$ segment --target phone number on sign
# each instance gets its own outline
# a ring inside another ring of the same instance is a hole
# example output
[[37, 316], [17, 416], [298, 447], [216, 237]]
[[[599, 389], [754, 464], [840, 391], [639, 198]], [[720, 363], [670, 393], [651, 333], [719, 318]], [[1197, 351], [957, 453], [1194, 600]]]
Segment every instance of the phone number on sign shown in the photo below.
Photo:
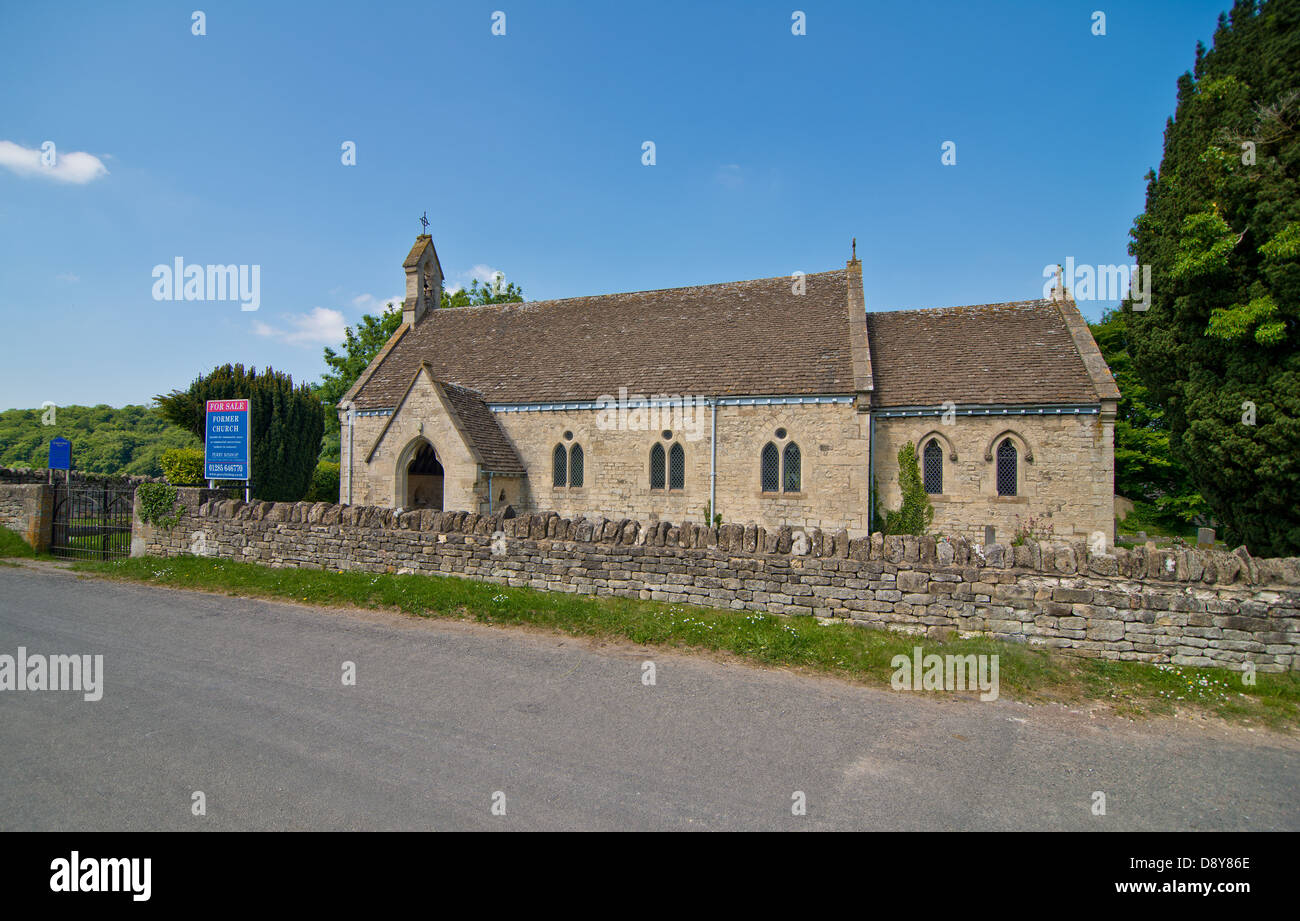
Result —
[[215, 464], [207, 466], [209, 477], [215, 475], [243, 475], [245, 468], [243, 464]]

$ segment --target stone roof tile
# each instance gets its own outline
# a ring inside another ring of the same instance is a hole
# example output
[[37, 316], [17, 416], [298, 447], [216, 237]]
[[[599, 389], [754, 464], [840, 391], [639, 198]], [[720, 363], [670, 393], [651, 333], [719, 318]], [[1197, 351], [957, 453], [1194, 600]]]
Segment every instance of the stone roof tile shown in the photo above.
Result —
[[484, 402], [479, 393], [446, 381], [438, 381], [469, 445], [478, 455], [484, 469], [495, 473], [513, 475], [524, 475], [525, 469], [513, 446], [500, 427], [495, 415]]
[[875, 390], [873, 406], [938, 406], [949, 400], [959, 405], [980, 404], [1097, 404], [1100, 397], [1058, 305], [1049, 299], [1009, 303], [871, 313], [866, 316]]
[[[867, 313], [865, 325], [849, 319], [860, 300], [849, 296], [851, 273], [841, 270], [807, 275], [805, 294], [796, 294], [790, 277], [543, 301], [434, 310], [390, 344], [354, 394], [358, 409], [395, 407], [422, 361], [433, 377], [472, 390], [485, 404], [596, 400], [626, 387], [630, 394], [676, 394], [701, 396], [850, 395], [872, 387], [874, 406], [932, 406], [950, 400], [961, 405], [992, 404], [1095, 403], [1114, 392], [1105, 368], [1085, 366], [1079, 341], [1091, 338], [1067, 323], [1060, 305], [1050, 300]], [[865, 330], [869, 349], [855, 358], [852, 341]]]
[[546, 301], [433, 310], [398, 340], [354, 397], [359, 410], [395, 406], [421, 360], [428, 363], [434, 377], [476, 390], [487, 403], [592, 400], [627, 387], [630, 393], [699, 395], [842, 394], [855, 392], [845, 271], [808, 274], [805, 294], [797, 295], [790, 277]]

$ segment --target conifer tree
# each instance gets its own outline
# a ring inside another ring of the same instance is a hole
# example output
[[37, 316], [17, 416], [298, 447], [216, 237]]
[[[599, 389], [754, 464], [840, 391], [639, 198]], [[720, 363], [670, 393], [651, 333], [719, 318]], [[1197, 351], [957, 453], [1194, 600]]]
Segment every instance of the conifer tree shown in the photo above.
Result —
[[1211, 49], [1197, 48], [1193, 71], [1177, 79], [1177, 110], [1166, 126], [1163, 158], [1158, 173], [1148, 174], [1146, 211], [1135, 220], [1130, 251], [1139, 265], [1152, 266], [1152, 299], [1146, 312], [1124, 305], [1134, 366], [1164, 412], [1172, 455], [1183, 464], [1229, 540], [1244, 543], [1256, 556], [1300, 553], [1300, 0], [1237, 0], [1228, 16], [1221, 16]]
[[170, 421], [204, 438], [206, 400], [250, 399], [252, 454], [251, 461], [253, 494], [260, 499], [271, 501], [299, 501], [310, 485], [321, 443], [324, 419], [319, 399], [309, 385], [294, 386], [291, 376], [267, 368], [260, 374], [254, 366], [246, 370], [242, 364], [226, 364], [195, 380], [186, 391], [176, 390], [156, 398], [161, 414]]

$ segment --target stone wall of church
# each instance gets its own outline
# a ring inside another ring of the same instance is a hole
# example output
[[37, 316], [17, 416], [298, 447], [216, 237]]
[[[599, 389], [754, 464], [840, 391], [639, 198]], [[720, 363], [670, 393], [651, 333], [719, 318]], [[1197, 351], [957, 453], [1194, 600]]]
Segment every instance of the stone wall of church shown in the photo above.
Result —
[[[1009, 540], [1031, 517], [1051, 526], [1052, 537], [1071, 539], [1102, 531], [1110, 541], [1113, 529], [1113, 422], [1099, 414], [959, 416], [948, 426], [935, 416], [877, 420], [875, 466], [883, 504], [894, 509], [901, 503], [896, 460], [898, 449], [909, 439], [919, 448], [932, 436], [944, 446], [944, 493], [931, 498], [936, 511], [931, 531], [983, 541], [985, 526], [993, 525], [999, 540]], [[530, 474], [527, 480], [495, 478], [492, 487], [494, 509], [509, 504], [520, 512], [547, 510], [570, 516], [704, 521], [710, 494], [710, 409], [703, 407], [671, 415], [665, 410], [612, 427], [597, 410], [496, 413], [497, 420]], [[716, 510], [725, 522], [849, 531], [854, 537], [868, 535], [868, 418], [848, 403], [718, 407]], [[351, 503], [410, 508], [409, 497], [395, 495], [398, 461], [414, 438], [428, 437], [448, 471], [442, 507], [487, 512], [487, 485], [427, 383], [420, 381], [389, 428], [369, 464], [363, 459], [390, 419], [384, 416], [357, 417], [353, 437], [358, 459]], [[770, 441], [782, 452], [790, 441], [799, 445], [801, 489], [796, 493], [763, 493], [760, 480], [761, 450]], [[684, 489], [650, 489], [650, 452], [654, 444], [682, 446], [685, 459]], [[996, 459], [986, 459], [1009, 432], [1020, 454], [1017, 496], [997, 496]], [[553, 487], [553, 452], [556, 446], [583, 448], [583, 485]], [[341, 501], [347, 501], [347, 476], [341, 479]]]
[[[703, 521], [710, 494], [710, 408], [703, 407], [666, 419], [666, 412], [644, 420], [629, 417], [627, 428], [601, 427], [602, 416], [596, 410], [498, 413], [496, 418], [530, 473], [528, 488], [516, 508], [521, 511], [550, 510], [570, 517], [576, 515]], [[846, 528], [855, 535], [867, 533], [867, 418], [848, 404], [797, 404], [786, 405], [718, 407], [716, 509], [725, 522], [755, 522], [765, 527]], [[765, 494], [760, 487], [760, 453], [770, 440], [782, 451], [792, 440], [800, 448], [800, 492]], [[684, 489], [650, 489], [650, 453], [656, 442], [664, 447], [666, 456], [674, 443], [682, 446], [685, 457]], [[583, 446], [584, 472], [582, 488], [553, 488], [552, 455], [556, 444]], [[785, 429], [785, 438], [776, 437], [777, 429]]]
[[[920, 455], [924, 442], [935, 436], [944, 447], [943, 494], [930, 497], [935, 510], [932, 532], [982, 541], [986, 524], [994, 526], [998, 541], [1011, 541], [1019, 525], [1033, 517], [1050, 525], [1055, 538], [1074, 539], [1101, 530], [1109, 543], [1113, 538], [1113, 422], [1100, 414], [1060, 415], [959, 416], [948, 426], [936, 416], [877, 420], [875, 467], [884, 505], [892, 509], [900, 506], [897, 455], [903, 444], [911, 440]], [[996, 478], [996, 443], [1009, 433], [1017, 445], [1019, 473], [1016, 497], [998, 496]]]
[[[352, 442], [356, 456], [350, 467], [355, 477], [352, 487], [352, 503], [414, 508], [405, 470], [421, 438], [431, 443], [444, 470], [442, 508], [477, 508], [479, 499], [477, 464], [443, 407], [432, 385], [422, 377], [416, 382], [399, 411], [391, 416], [360, 416], [355, 419]], [[342, 435], [343, 469], [348, 469], [348, 430], [344, 419]], [[340, 501], [347, 501], [347, 475], [340, 477]], [[378, 445], [370, 459], [365, 459], [378, 439]]]

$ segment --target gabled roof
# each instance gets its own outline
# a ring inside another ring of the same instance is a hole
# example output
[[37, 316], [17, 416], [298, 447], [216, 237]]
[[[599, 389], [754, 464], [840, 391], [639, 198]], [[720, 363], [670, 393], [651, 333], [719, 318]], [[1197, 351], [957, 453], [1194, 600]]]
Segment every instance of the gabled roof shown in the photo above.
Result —
[[354, 396], [358, 409], [391, 408], [401, 398], [418, 363], [427, 361], [435, 377], [475, 390], [489, 403], [594, 400], [625, 387], [632, 393], [700, 395], [853, 394], [863, 382], [862, 360], [856, 381], [846, 270], [806, 275], [804, 294], [796, 294], [794, 281], [789, 276], [721, 284], [544, 301], [432, 310], [393, 344]]
[[[495, 415], [482, 400], [481, 395], [471, 390], [434, 377], [429, 363], [421, 361], [394, 406], [400, 406], [422, 376], [426, 377], [446, 409], [449, 419], [469, 451], [485, 471], [507, 475], [524, 475], [526, 471], [513, 446], [498, 424]], [[387, 434], [390, 427], [398, 417], [396, 413], [385, 422], [365, 458], [369, 462]]]
[[435, 381], [442, 389], [457, 425], [473, 453], [477, 454], [484, 469], [493, 473], [524, 475], [525, 469], [513, 446], [500, 428], [495, 415], [486, 405], [479, 393], [445, 381]]
[[980, 404], [1096, 404], [1103, 398], [1118, 399], [1118, 392], [1103, 360], [1091, 373], [1080, 354], [1080, 339], [1097, 349], [1081, 317], [1082, 335], [1065, 320], [1068, 313], [1079, 314], [1071, 301], [1035, 300], [1009, 303], [871, 313], [866, 314], [875, 388], [873, 406], [938, 406], [949, 400], [959, 405]]
[[[870, 393], [873, 407], [938, 406], [949, 400], [960, 405], [1092, 404], [1118, 398], [1118, 390], [1077, 307], [1068, 299], [866, 313], [861, 292], [860, 263], [850, 262], [850, 269], [806, 275], [802, 295], [791, 277], [532, 302], [431, 310], [414, 326], [402, 326], [348, 394], [359, 410], [396, 407], [422, 364], [434, 380], [454, 382], [485, 404], [593, 401], [627, 387], [628, 394], [674, 394], [703, 396], [850, 395]], [[416, 259], [426, 244], [422, 237], [411, 254]]]
[[433, 246], [432, 242], [431, 235], [423, 234], [418, 236], [403, 264], [403, 268], [409, 268], [418, 265], [422, 254], [425, 249]]

